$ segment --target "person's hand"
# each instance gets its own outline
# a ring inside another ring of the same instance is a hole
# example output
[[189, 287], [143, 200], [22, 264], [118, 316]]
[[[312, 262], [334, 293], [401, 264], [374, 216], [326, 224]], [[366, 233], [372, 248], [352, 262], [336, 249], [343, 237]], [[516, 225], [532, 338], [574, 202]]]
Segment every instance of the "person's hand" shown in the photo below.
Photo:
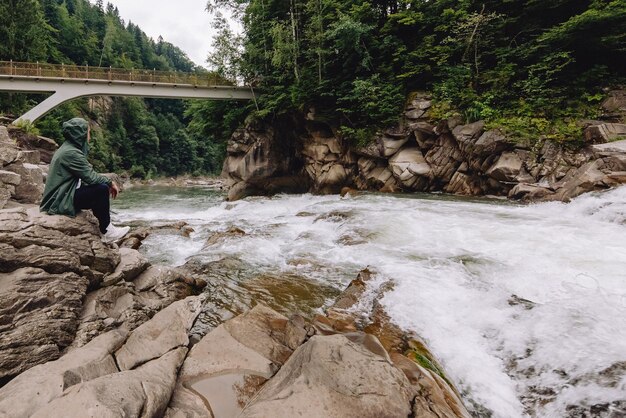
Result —
[[117, 196], [120, 190], [119, 187], [116, 182], [113, 181], [110, 186], [109, 189], [110, 194], [113, 199], [115, 199]]

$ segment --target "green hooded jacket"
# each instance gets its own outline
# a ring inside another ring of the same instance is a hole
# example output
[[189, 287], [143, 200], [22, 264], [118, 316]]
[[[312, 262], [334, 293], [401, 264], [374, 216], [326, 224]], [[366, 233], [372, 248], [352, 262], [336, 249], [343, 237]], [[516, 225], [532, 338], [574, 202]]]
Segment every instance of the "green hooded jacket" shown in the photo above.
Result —
[[62, 124], [62, 130], [65, 141], [55, 153], [51, 161], [47, 177], [40, 210], [52, 214], [75, 216], [77, 212], [74, 207], [74, 195], [80, 179], [83, 185], [102, 184], [111, 185], [111, 179], [95, 172], [87, 160], [88, 148], [87, 138], [88, 132], [88, 122], [81, 118], [74, 118]]

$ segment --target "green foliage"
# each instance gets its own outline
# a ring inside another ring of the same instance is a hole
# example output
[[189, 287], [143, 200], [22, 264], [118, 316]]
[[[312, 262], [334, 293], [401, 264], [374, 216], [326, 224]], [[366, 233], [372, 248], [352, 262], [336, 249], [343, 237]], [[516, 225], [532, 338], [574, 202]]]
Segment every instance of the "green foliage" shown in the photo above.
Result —
[[592, 114], [585, 93], [595, 98], [602, 88], [626, 82], [622, 66], [626, 59], [626, 2], [622, 0], [559, 0], [544, 2], [533, 0], [512, 1], [480, 0], [385, 1], [375, 0], [249, 0], [211, 0], [209, 7], [232, 7], [242, 19], [245, 34], [241, 68], [248, 80], [261, 80], [262, 89], [257, 116], [270, 118], [282, 113], [315, 107], [317, 114], [336, 115], [330, 119], [344, 136], [362, 144], [375, 131], [393, 122], [392, 113], [398, 109], [408, 91], [428, 90], [433, 92], [435, 104], [431, 114], [438, 117], [460, 115], [469, 122], [484, 118], [491, 126], [500, 126], [521, 140], [548, 138], [571, 141], [581, 137], [572, 121]]
[[[38, 121], [36, 129], [32, 124], [24, 127], [33, 133], [37, 129], [60, 144], [62, 140], [61, 124], [72, 117], [81, 116], [92, 121], [92, 139], [90, 147], [90, 160], [99, 171], [114, 171], [125, 170], [135, 177], [148, 177], [161, 174], [204, 173], [219, 171], [225, 148], [221, 145], [235, 128], [232, 123], [238, 112], [226, 116], [223, 124], [216, 122], [224, 116], [220, 106], [207, 106], [201, 114], [207, 121], [201, 130], [196, 126], [202, 123], [198, 117], [188, 116], [193, 123], [188, 129], [185, 113], [186, 103], [180, 100], [169, 100], [129, 98], [109, 99], [78, 99], [60, 106]], [[150, 38], [136, 25], [121, 18], [116, 7], [108, 3], [105, 9], [102, 1], [91, 3], [87, 0], [8, 0], [0, 3], [0, 60], [31, 61], [112, 67], [207, 72], [192, 63], [183, 51], [159, 37], [156, 41]], [[237, 49], [228, 51], [232, 34], [222, 20], [223, 29], [216, 41], [223, 64], [218, 70], [225, 78], [236, 79], [238, 74], [231, 71], [239, 54]], [[18, 115], [42, 100], [44, 95], [2, 94], [0, 98], [0, 111]], [[217, 141], [213, 145], [206, 141]]]
[[20, 120], [13, 125], [31, 135], [40, 135], [40, 132], [30, 120]]

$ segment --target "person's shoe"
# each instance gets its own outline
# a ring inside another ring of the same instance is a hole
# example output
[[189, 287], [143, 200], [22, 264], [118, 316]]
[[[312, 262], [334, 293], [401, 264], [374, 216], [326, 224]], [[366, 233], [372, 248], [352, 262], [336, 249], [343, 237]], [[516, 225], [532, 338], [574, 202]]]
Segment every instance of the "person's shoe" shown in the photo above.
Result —
[[112, 243], [117, 241], [124, 237], [130, 230], [130, 226], [122, 227], [116, 227], [111, 222], [107, 228], [107, 232], [102, 236], [102, 241], [108, 243]]

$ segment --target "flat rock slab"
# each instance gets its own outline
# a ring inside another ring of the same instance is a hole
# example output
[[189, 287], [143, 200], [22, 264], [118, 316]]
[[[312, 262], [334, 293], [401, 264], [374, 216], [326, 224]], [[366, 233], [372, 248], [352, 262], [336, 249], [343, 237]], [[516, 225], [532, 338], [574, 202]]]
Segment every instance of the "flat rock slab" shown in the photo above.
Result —
[[149, 321], [136, 328], [127, 341], [114, 355], [121, 370], [129, 370], [139, 365], [156, 358], [171, 350], [182, 346], [186, 347], [189, 342], [188, 333], [196, 317], [200, 313], [201, 299], [196, 297], [190, 297], [184, 300], [176, 302], [157, 314]]
[[592, 145], [593, 150], [601, 155], [605, 154], [622, 153], [626, 153], [626, 140], [622, 140], [618, 141], [612, 142], [602, 144]]
[[125, 341], [128, 333], [122, 330], [116, 330], [102, 335], [96, 338], [88, 344], [55, 361], [33, 367], [15, 378], [0, 390], [0, 416], [10, 416], [14, 418], [25, 418], [29, 417], [55, 399], [60, 397], [66, 389], [76, 384], [119, 371], [111, 354]]
[[[412, 389], [406, 375], [393, 366], [388, 359], [376, 354], [361, 344], [351, 341], [343, 335], [315, 336], [297, 350], [281, 369], [261, 390], [250, 404], [242, 412], [241, 417], [331, 417], [406, 417], [411, 413]], [[378, 344], [383, 353], [384, 348]]]
[[132, 417], [150, 417], [159, 418], [163, 416], [174, 387], [178, 370], [184, 359], [188, 348], [181, 347], [171, 351], [159, 358], [145, 364], [137, 369], [103, 376], [90, 381], [73, 386], [63, 393], [62, 397], [56, 399], [45, 407], [37, 411], [32, 417], [37, 418]]
[[[257, 305], [250, 311], [226, 322], [208, 334], [193, 347], [181, 370], [178, 383], [166, 414], [167, 418], [182, 417], [212, 417], [209, 407], [215, 410], [229, 406], [222, 398], [238, 399], [239, 406], [230, 404], [231, 412], [240, 410], [255, 393], [263, 383], [273, 375], [284, 361], [306, 337], [307, 332], [300, 317], [287, 318], [263, 305]], [[216, 384], [223, 386], [216, 388]]]

